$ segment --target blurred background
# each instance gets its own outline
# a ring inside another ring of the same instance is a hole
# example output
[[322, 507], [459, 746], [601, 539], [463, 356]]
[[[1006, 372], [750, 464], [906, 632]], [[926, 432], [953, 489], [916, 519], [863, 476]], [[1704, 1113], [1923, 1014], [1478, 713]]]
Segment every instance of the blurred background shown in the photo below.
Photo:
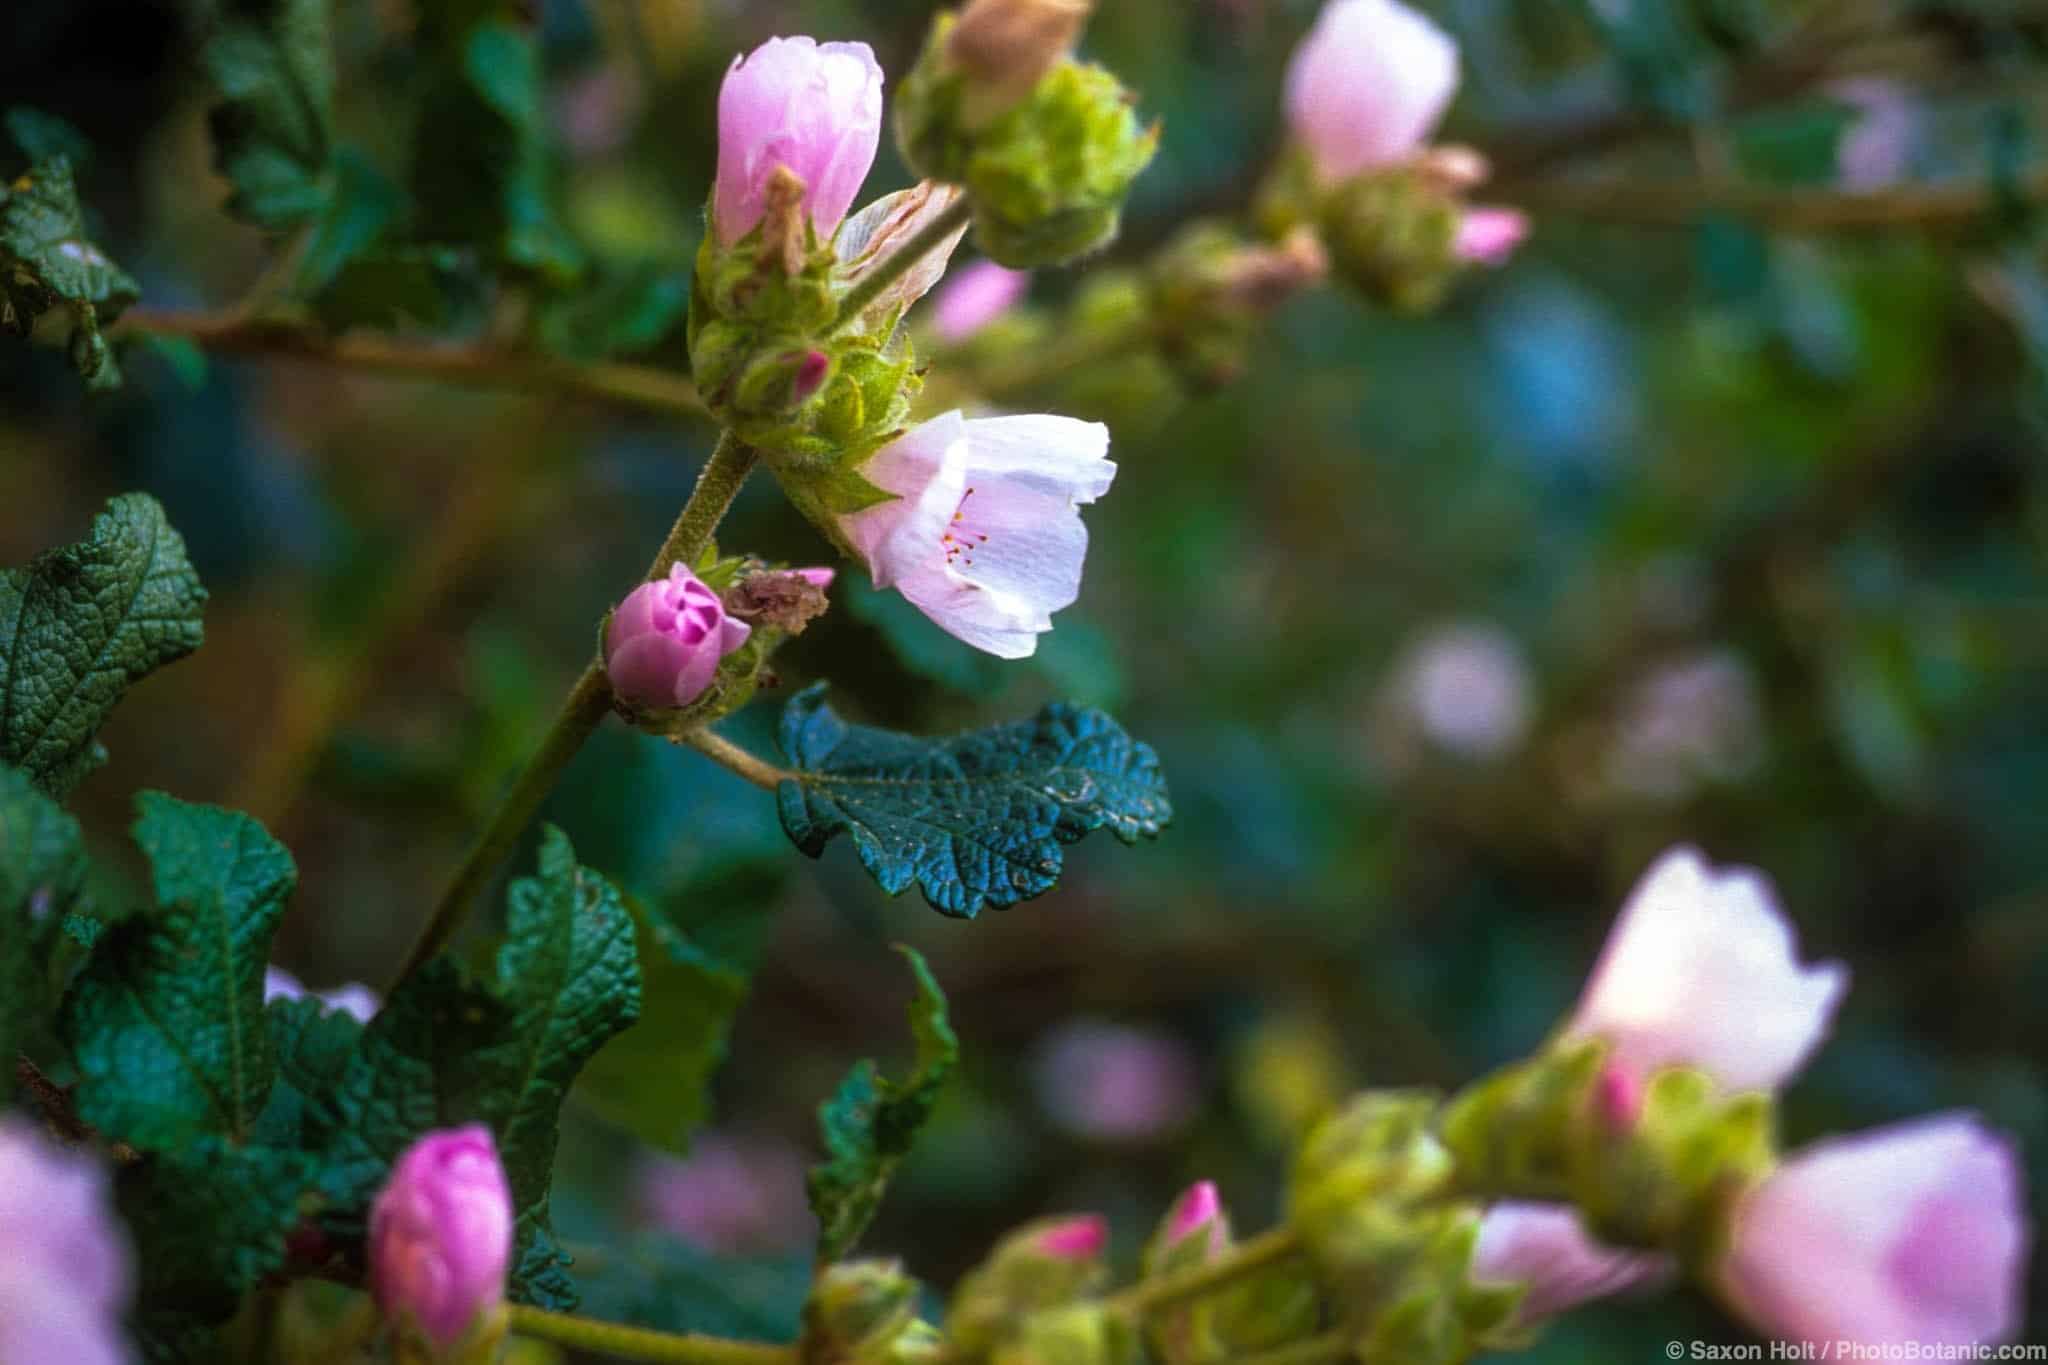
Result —
[[[1674, 841], [1769, 871], [1811, 955], [1846, 960], [1855, 980], [1838, 1032], [1785, 1102], [1790, 1140], [1966, 1105], [2019, 1138], [2038, 1210], [2048, 1171], [2048, 285], [2026, 167], [2042, 123], [2048, 6], [2001, 0], [1886, 5], [1729, 0], [1451, 0], [1426, 6], [1461, 39], [1467, 79], [1445, 135], [1494, 155], [1494, 199], [1535, 213], [1531, 243], [1418, 319], [1313, 289], [1271, 317], [1230, 382], [1192, 388], [1144, 355], [1064, 376], [1015, 401], [1112, 420], [1118, 485], [1088, 516], [1093, 542], [1085, 591], [1030, 663], [998, 664], [843, 573], [831, 613], [777, 658], [787, 688], [825, 677], [845, 715], [931, 733], [1021, 716], [1055, 696], [1106, 707], [1162, 755], [1179, 818], [1156, 846], [1077, 845], [1057, 892], [970, 923], [880, 895], [842, 844], [813, 864], [787, 846], [769, 799], [690, 752], [608, 726], [547, 806], [580, 853], [752, 981], [691, 1155], [659, 1157], [600, 1101], [571, 1108], [554, 1204], [592, 1310], [763, 1334], [787, 1331], [814, 1233], [800, 1189], [819, 1103], [858, 1056], [907, 1056], [901, 940], [929, 955], [965, 1046], [964, 1068], [867, 1241], [941, 1288], [1026, 1216], [1101, 1208], [1129, 1259], [1179, 1187], [1213, 1177], [1247, 1230], [1271, 1217], [1293, 1134], [1326, 1103], [1362, 1085], [1458, 1084], [1531, 1049], [1567, 1009], [1634, 875]], [[75, 797], [116, 901], [136, 789], [250, 808], [290, 844], [303, 874], [279, 956], [311, 986], [387, 981], [447, 873], [592, 650], [593, 620], [639, 576], [716, 433], [540, 391], [506, 393], [144, 340], [123, 349], [121, 390], [85, 395], [59, 352], [9, 345], [0, 368], [0, 562], [80, 537], [105, 496], [138, 487], [162, 499], [213, 594], [204, 650], [137, 689], [102, 736], [114, 757]], [[779, 31], [871, 42], [892, 75], [914, 59], [932, 7], [898, 0], [527, 0], [545, 83], [535, 210], [585, 268], [517, 270], [434, 244], [435, 216], [463, 209], [460, 168], [419, 146], [438, 131], [432, 51], [407, 0], [336, 0], [337, 127], [406, 201], [411, 240], [358, 261], [311, 306], [322, 322], [436, 336], [516, 336], [559, 357], [685, 367], [680, 324], [713, 161], [715, 88], [732, 55]], [[64, 116], [94, 144], [80, 181], [101, 242], [141, 280], [145, 308], [217, 315], [274, 272], [270, 239], [224, 214], [192, 51], [200, 9], [166, 0], [21, 0], [0, 23], [0, 98]], [[1241, 218], [1281, 142], [1280, 71], [1315, 12], [1309, 0], [1105, 0], [1086, 40], [1165, 128], [1110, 266], [1140, 262], [1196, 214]], [[1552, 1328], [1536, 1359], [1642, 1361], [1672, 1338], [1744, 1339], [1706, 1303], [1681, 1294], [1586, 1312]], [[1890, 195], [1910, 218], [1918, 187], [1984, 187], [1985, 213], [1820, 233], [1729, 186]], [[721, 543], [802, 564], [831, 554], [764, 478], [752, 483]], [[727, 729], [768, 754], [780, 698], [768, 695]], [[1032, 303], [1058, 310], [1087, 272], [1045, 272]], [[887, 149], [869, 193], [907, 182]], [[642, 1095], [674, 1127], [689, 1097]], [[945, 391], [973, 390], [966, 355]]]

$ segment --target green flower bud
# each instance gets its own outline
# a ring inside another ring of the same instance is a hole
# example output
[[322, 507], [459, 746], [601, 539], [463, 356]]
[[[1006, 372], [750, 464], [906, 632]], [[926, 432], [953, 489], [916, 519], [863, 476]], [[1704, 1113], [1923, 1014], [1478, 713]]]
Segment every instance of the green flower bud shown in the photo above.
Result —
[[[1018, 1329], [1029, 1315], [1070, 1304], [1092, 1292], [1106, 1276], [1098, 1255], [1102, 1232], [1099, 1222], [1069, 1218], [1036, 1220], [1006, 1237], [982, 1264], [966, 1274], [957, 1287], [945, 1322], [955, 1350], [970, 1356], [986, 1353]], [[1078, 1230], [1091, 1234], [1086, 1238], [1076, 1235]]]
[[991, 1365], [1139, 1365], [1144, 1359], [1137, 1332], [1124, 1316], [1099, 1304], [1075, 1304], [1032, 1314], [1021, 1321], [1014, 1332], [990, 1353]]
[[914, 1322], [914, 1310], [918, 1294], [917, 1282], [904, 1274], [896, 1261], [868, 1261], [845, 1262], [826, 1267], [815, 1281], [803, 1311], [803, 1330], [799, 1353], [804, 1365], [823, 1365], [857, 1359], [878, 1359]]
[[1457, 251], [1458, 228], [1465, 211], [1456, 196], [1435, 176], [1405, 168], [1362, 174], [1334, 188], [1323, 200], [1320, 212], [1321, 231], [1337, 273], [1372, 300], [1405, 313], [1420, 313], [1436, 306], [1464, 264]]
[[1443, 1140], [1456, 1157], [1463, 1182], [1494, 1197], [1568, 1202], [1571, 1196], [1574, 1136], [1590, 1116], [1605, 1049], [1597, 1043], [1550, 1048], [1530, 1061], [1509, 1066], [1465, 1089], [1445, 1107], [1439, 1130]]
[[1107, 70], [1062, 56], [1020, 101], [984, 122], [974, 79], [955, 58], [954, 33], [965, 20], [943, 13], [935, 23], [924, 55], [904, 81], [896, 98], [896, 132], [903, 156], [921, 176], [966, 186], [973, 204], [977, 237], [982, 250], [1003, 265], [1024, 268], [1063, 263], [1104, 245], [1115, 236], [1128, 187], [1155, 154], [1158, 131], [1139, 125], [1130, 94]]
[[1432, 1131], [1438, 1105], [1435, 1095], [1413, 1091], [1387, 1091], [1364, 1094], [1310, 1132], [1296, 1160], [1289, 1192], [1289, 1221], [1319, 1259], [1337, 1263], [1371, 1254], [1383, 1220], [1399, 1220], [1446, 1192], [1454, 1174], [1453, 1157]]
[[1217, 223], [1195, 223], [1178, 235], [1151, 269], [1152, 319], [1165, 356], [1195, 390], [1213, 389], [1233, 380], [1242, 370], [1261, 322], [1286, 300], [1327, 273], [1327, 259], [1315, 235], [1297, 228], [1275, 247], [1247, 243], [1234, 230]]

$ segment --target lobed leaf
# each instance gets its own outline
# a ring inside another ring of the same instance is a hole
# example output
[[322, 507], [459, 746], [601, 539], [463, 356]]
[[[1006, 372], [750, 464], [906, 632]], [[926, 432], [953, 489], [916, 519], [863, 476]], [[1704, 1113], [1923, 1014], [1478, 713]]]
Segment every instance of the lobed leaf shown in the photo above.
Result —
[[784, 711], [780, 742], [798, 771], [777, 788], [783, 828], [800, 850], [816, 858], [836, 834], [850, 834], [864, 868], [893, 896], [916, 883], [934, 909], [970, 919], [985, 906], [1004, 908], [1045, 893], [1056, 884], [1063, 865], [1063, 847], [1105, 826], [1126, 844], [1158, 834], [1172, 814], [1156, 755], [1101, 711], [1054, 703], [1033, 718], [935, 741], [846, 723], [824, 703], [822, 683], [794, 697]]
[[917, 992], [908, 1013], [917, 1048], [912, 1074], [898, 1081], [883, 1075], [872, 1058], [856, 1063], [833, 1097], [819, 1108], [819, 1120], [828, 1159], [812, 1168], [808, 1181], [810, 1204], [821, 1225], [818, 1260], [822, 1263], [840, 1260], [853, 1248], [877, 1211], [890, 1178], [930, 1116], [959, 1058], [958, 1042], [948, 1020], [946, 1000], [920, 954], [899, 945], [916, 978]]
[[0, 573], [0, 761], [20, 765], [46, 791], [60, 798], [105, 758], [93, 736], [128, 687], [148, 673], [195, 650], [203, 639], [201, 610], [207, 596], [187, 558], [182, 541], [153, 498], [137, 493], [113, 498], [85, 541], [42, 554], [26, 568]]
[[106, 931], [64, 1000], [61, 1026], [81, 1073], [77, 1101], [82, 1118], [145, 1150], [181, 1149], [203, 1137], [245, 1138], [268, 1099], [274, 1072], [263, 1011], [263, 979], [271, 938], [297, 877], [290, 855], [254, 820], [237, 812], [180, 802], [159, 793], [143, 793], [135, 836], [152, 868], [157, 906]]

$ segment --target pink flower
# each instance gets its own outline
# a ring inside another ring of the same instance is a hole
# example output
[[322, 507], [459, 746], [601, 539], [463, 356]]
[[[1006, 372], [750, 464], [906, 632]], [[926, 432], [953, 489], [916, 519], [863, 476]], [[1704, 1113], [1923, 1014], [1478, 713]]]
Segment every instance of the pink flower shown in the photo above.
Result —
[[1158, 1137], [1188, 1123], [1199, 1103], [1200, 1071], [1187, 1045], [1167, 1034], [1085, 1020], [1064, 1025], [1050, 1035], [1038, 1054], [1035, 1067], [1036, 1088], [1041, 1103], [1056, 1125], [1077, 1136], [1106, 1141], [1138, 1142]]
[[672, 568], [668, 579], [642, 584], [616, 608], [606, 632], [606, 667], [614, 692], [626, 701], [643, 706], [664, 708], [684, 706], [697, 699], [711, 685], [721, 659], [743, 645], [752, 632], [749, 624], [727, 616], [718, 595], [680, 563]]
[[732, 1255], [790, 1251], [814, 1238], [816, 1227], [804, 1198], [805, 1170], [804, 1154], [787, 1144], [706, 1133], [696, 1139], [686, 1160], [651, 1156], [641, 1166], [636, 1183], [638, 1208], [644, 1221], [703, 1250]]
[[1462, 260], [1475, 265], [1495, 267], [1504, 265], [1530, 233], [1530, 223], [1527, 215], [1516, 209], [1480, 206], [1466, 209], [1460, 220], [1453, 246], [1454, 253]]
[[105, 1175], [93, 1161], [56, 1146], [26, 1121], [0, 1118], [0, 1268], [0, 1363], [61, 1362], [65, 1365], [119, 1365], [131, 1358], [123, 1340], [121, 1321], [132, 1291], [131, 1255], [122, 1225], [115, 1216]]
[[501, 1304], [513, 1241], [514, 1222], [509, 1187], [489, 1129], [479, 1124], [427, 1133], [400, 1156], [372, 1207], [369, 1234], [370, 1274], [375, 1298], [387, 1317], [410, 1319], [427, 1338], [444, 1350], [461, 1340], [480, 1316]]
[[1227, 1246], [1230, 1234], [1227, 1215], [1223, 1209], [1218, 1188], [1212, 1181], [1198, 1181], [1181, 1194], [1169, 1210], [1164, 1231], [1164, 1243], [1169, 1250], [1199, 1236], [1205, 1238], [1204, 1256], [1218, 1256]]
[[944, 341], [961, 343], [1011, 309], [1029, 290], [1030, 272], [1011, 269], [984, 259], [967, 266], [948, 279], [932, 302], [932, 328]]
[[1645, 873], [1621, 911], [1565, 1034], [1607, 1041], [1610, 1064], [1640, 1077], [1669, 1066], [1698, 1066], [1729, 1090], [1775, 1089], [1796, 1072], [1823, 1039], [1848, 980], [1842, 965], [1799, 966], [1793, 934], [1765, 877], [1748, 868], [1714, 869], [1691, 847], [1666, 852]]
[[730, 246], [755, 228], [765, 213], [767, 189], [778, 168], [789, 170], [806, 185], [809, 219], [820, 238], [830, 238], [848, 211], [875, 158], [881, 130], [883, 73], [866, 43], [818, 43], [810, 37], [772, 38], [729, 68], [718, 99], [719, 153], [712, 215], [720, 243]]
[[1473, 1283], [1495, 1285], [1523, 1283], [1529, 1287], [1518, 1312], [1518, 1321], [1526, 1325], [1554, 1317], [1580, 1304], [1669, 1278], [1676, 1268], [1672, 1258], [1659, 1254], [1622, 1251], [1601, 1245], [1586, 1233], [1575, 1210], [1564, 1206], [1504, 1201], [1489, 1208], [1482, 1219], [1469, 1273]]
[[285, 969], [272, 965], [266, 967], [264, 999], [266, 1003], [276, 999], [301, 999], [310, 996], [331, 1011], [337, 1009], [367, 1024], [380, 1007], [380, 999], [373, 989], [361, 983], [351, 982], [325, 991], [309, 992], [295, 975]]
[[791, 571], [821, 591], [829, 590], [836, 577], [836, 570], [828, 567], [810, 567]]
[[1718, 1276], [1730, 1299], [1761, 1329], [1786, 1340], [1895, 1347], [1903, 1343], [1975, 1344], [2001, 1341], [2019, 1327], [2028, 1238], [2020, 1174], [2012, 1148], [1968, 1115], [1948, 1114], [1820, 1143], [1795, 1154], [1745, 1196], [1736, 1208], [1732, 1244]]
[[1524, 653], [1511, 634], [1487, 623], [1448, 625], [1431, 631], [1409, 648], [1395, 670], [1398, 699], [1429, 739], [1455, 754], [1476, 760], [1501, 758], [1517, 747], [1526, 735], [1533, 713], [1533, 683]]
[[1057, 1219], [1042, 1225], [1033, 1239], [1033, 1249], [1042, 1256], [1062, 1261], [1087, 1261], [1099, 1257], [1107, 1246], [1108, 1233], [1107, 1222], [1100, 1214], [1086, 1214]]
[[867, 563], [877, 588], [895, 587], [940, 627], [976, 647], [1006, 659], [1034, 654], [1037, 635], [1052, 628], [1051, 615], [1077, 598], [1088, 538], [1077, 508], [1103, 495], [1114, 477], [1115, 465], [1105, 458], [1109, 437], [1106, 426], [1056, 416], [1036, 415], [967, 420], [954, 411], [924, 423], [876, 454], [860, 471], [872, 484], [897, 497], [840, 520], [848, 542]]
[[1401, 163], [1418, 151], [1447, 108], [1460, 80], [1457, 43], [1430, 19], [1396, 0], [1331, 0], [1291, 61], [1286, 80], [1286, 110], [1295, 134], [1308, 151], [1317, 176], [1326, 183], [1344, 180], [1361, 172]]

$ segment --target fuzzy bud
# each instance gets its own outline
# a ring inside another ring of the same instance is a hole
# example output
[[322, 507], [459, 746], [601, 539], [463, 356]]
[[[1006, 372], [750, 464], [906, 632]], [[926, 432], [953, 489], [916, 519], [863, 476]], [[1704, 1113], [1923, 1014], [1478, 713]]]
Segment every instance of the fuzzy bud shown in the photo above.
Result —
[[605, 631], [606, 669], [615, 695], [631, 705], [656, 709], [680, 707], [692, 703], [710, 687], [722, 658], [744, 644], [752, 630], [745, 622], [728, 617], [717, 594], [680, 563], [664, 579], [641, 585], [615, 609]]
[[1139, 1365], [1143, 1358], [1137, 1333], [1125, 1316], [1100, 1304], [1084, 1302], [1035, 1313], [1023, 1319], [1015, 1332], [990, 1353], [990, 1365]]
[[[1229, 1222], [1214, 1182], [1201, 1181], [1188, 1188], [1172, 1205], [1145, 1250], [1142, 1268], [1147, 1279], [1173, 1274], [1206, 1264], [1227, 1253], [1231, 1240]], [[1172, 1305], [1150, 1317], [1145, 1324], [1147, 1337], [1156, 1356], [1169, 1365], [1207, 1365], [1228, 1355], [1215, 1330], [1216, 1302], [1199, 1300]]]
[[966, 79], [962, 109], [963, 121], [968, 127], [982, 125], [1021, 102], [1073, 49], [1089, 16], [1090, 0], [971, 0], [950, 33], [945, 55]]
[[894, 1261], [853, 1261], [828, 1266], [819, 1273], [804, 1307], [801, 1356], [806, 1365], [824, 1365], [828, 1362], [873, 1358], [884, 1351], [913, 1322], [918, 1290], [917, 1282], [904, 1274]]
[[1027, 1316], [1074, 1302], [1093, 1290], [1105, 1274], [1100, 1258], [1107, 1242], [1107, 1224], [1098, 1214], [1040, 1220], [1008, 1235], [982, 1264], [961, 1278], [945, 1322], [955, 1349], [964, 1355], [981, 1354], [1008, 1337]]
[[512, 1247], [513, 1217], [509, 1187], [489, 1129], [475, 1124], [427, 1134], [400, 1156], [372, 1207], [369, 1234], [370, 1277], [375, 1298], [387, 1317], [407, 1322], [439, 1350], [449, 1351], [501, 1305]]

